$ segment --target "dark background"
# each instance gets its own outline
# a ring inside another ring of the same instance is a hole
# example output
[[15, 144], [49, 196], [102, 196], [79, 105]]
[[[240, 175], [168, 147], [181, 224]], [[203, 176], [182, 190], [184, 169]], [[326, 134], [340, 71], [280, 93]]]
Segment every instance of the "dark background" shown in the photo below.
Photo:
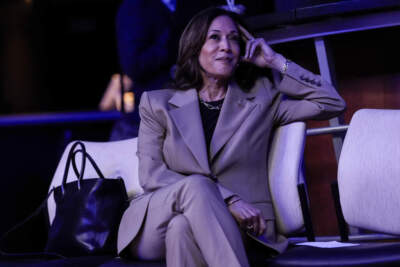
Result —
[[0, 113], [13, 113], [96, 109], [112, 73], [118, 72], [114, 33], [114, 17], [117, 9], [118, 1], [67, 1], [33, 0], [31, 1], [12, 1], [2, 4], [2, 23], [1, 62]]
[[[119, 72], [115, 36], [115, 16], [120, 0], [12, 0], [0, 3], [0, 114], [97, 109], [98, 104], [112, 74]], [[223, 1], [187, 1], [179, 3], [178, 14], [180, 24], [184, 25], [194, 13], [209, 5], [225, 3]], [[270, 10], [272, 5], [262, 5], [262, 1], [252, 1], [252, 9], [258, 12]]]
[[[115, 15], [121, 0], [2, 0], [0, 4], [0, 114], [56, 111], [89, 110], [96, 109], [99, 102], [112, 74], [119, 72], [115, 36]], [[237, 0], [236, 3], [243, 3], [247, 8], [246, 16], [250, 17], [268, 15], [258, 27], [266, 26], [273, 27], [283, 23], [298, 23], [307, 20], [315, 20], [330, 16], [390, 7], [399, 1], [389, 0], [377, 1], [367, 0], [242, 0]], [[178, 1], [176, 16], [179, 24], [182, 28], [195, 13], [208, 6], [225, 4], [225, 0]]]

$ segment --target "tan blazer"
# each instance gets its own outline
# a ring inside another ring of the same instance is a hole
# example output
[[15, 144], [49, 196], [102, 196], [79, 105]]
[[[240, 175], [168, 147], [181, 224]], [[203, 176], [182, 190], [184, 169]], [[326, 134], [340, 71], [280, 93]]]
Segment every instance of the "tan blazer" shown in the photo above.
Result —
[[[277, 89], [267, 78], [259, 79], [249, 92], [242, 91], [236, 83], [230, 83], [211, 142], [209, 155], [207, 151], [199, 108], [198, 92], [194, 89], [183, 91], [168, 89], [143, 93], [139, 109], [141, 117], [138, 144], [139, 170], [139, 180], [146, 194], [132, 201], [132, 205], [126, 211], [120, 225], [118, 248], [119, 252], [130, 243], [138, 232], [146, 212], [147, 205], [151, 197], [151, 192], [191, 175], [195, 174], [207, 176], [215, 180], [224, 199], [236, 194], [262, 211], [264, 218], [273, 222], [274, 216], [267, 180], [267, 157], [271, 131], [275, 125], [286, 124], [293, 121], [312, 119], [325, 119], [338, 115], [345, 107], [345, 103], [332, 86], [326, 82], [318, 75], [313, 74], [292, 62]], [[269, 246], [281, 252], [287, 246], [275, 244], [280, 241], [274, 238], [275, 233], [269, 233]]]

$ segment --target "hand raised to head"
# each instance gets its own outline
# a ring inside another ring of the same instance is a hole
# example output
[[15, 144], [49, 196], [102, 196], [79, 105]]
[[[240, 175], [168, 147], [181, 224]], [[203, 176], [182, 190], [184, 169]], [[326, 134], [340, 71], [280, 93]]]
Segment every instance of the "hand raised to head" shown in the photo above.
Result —
[[261, 68], [271, 68], [280, 71], [285, 68], [284, 67], [286, 60], [283, 56], [275, 52], [266, 42], [263, 38], [255, 38], [243, 27], [239, 25], [239, 29], [242, 35], [246, 42], [246, 48], [244, 56], [242, 58], [243, 61], [251, 63]]

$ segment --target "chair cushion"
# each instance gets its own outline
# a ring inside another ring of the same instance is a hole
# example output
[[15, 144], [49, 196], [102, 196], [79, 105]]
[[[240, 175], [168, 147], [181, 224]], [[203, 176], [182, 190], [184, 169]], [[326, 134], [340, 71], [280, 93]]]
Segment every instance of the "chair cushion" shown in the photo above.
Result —
[[343, 214], [347, 223], [351, 225], [375, 231], [394, 234], [400, 234], [400, 199], [399, 195], [400, 189], [400, 110], [381, 110], [365, 109], [358, 111], [354, 114], [348, 129], [341, 153], [338, 169], [338, 183]]

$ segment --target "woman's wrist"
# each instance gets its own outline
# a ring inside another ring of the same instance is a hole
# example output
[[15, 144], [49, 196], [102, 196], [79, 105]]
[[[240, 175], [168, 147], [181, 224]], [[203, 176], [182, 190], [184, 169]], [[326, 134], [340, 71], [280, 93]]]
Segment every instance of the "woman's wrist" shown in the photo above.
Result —
[[235, 195], [234, 195], [230, 197], [226, 200], [226, 204], [229, 206], [236, 202], [240, 201], [241, 199], [239, 196]]
[[283, 74], [285, 74], [288, 68], [289, 63], [290, 61], [285, 58], [285, 57], [278, 53], [276, 53], [275, 57], [272, 62], [272, 66], [271, 67], [276, 70]]

